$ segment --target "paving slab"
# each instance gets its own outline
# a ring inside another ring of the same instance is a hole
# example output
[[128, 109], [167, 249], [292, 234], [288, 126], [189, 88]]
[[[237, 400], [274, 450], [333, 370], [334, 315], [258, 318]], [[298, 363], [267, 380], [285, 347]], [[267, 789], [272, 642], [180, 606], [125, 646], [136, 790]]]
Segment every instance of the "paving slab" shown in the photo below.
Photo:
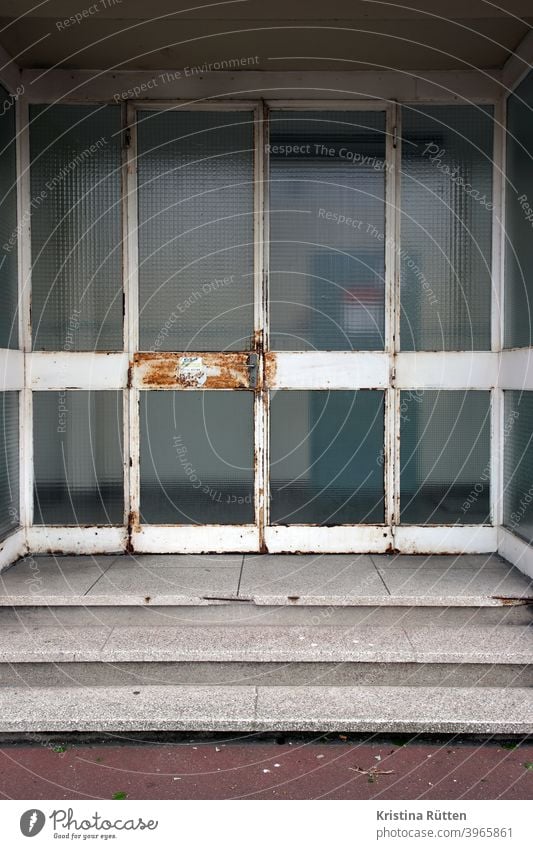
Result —
[[215, 566], [159, 566], [150, 561], [146, 563], [134, 558], [122, 557], [117, 559], [106, 573], [97, 581], [84, 598], [84, 603], [95, 604], [120, 605], [136, 603], [189, 605], [206, 604], [211, 600], [236, 598], [241, 570], [240, 566], [226, 566], [222, 568]]
[[441, 597], [474, 598], [533, 598], [533, 583], [517, 569], [497, 556], [471, 556], [451, 557], [433, 556], [429, 557], [415, 556], [390, 557], [372, 555], [373, 562], [392, 595], [396, 597], [410, 597], [414, 599], [423, 599], [429, 596]]
[[533, 691], [523, 688], [397, 687], [259, 687], [255, 727], [259, 730], [330, 730], [407, 732], [506, 733], [530, 733], [533, 729]]
[[45, 688], [0, 688], [0, 732], [17, 731], [80, 731], [89, 730], [110, 731], [133, 730], [183, 730], [215, 727], [220, 730], [239, 730], [253, 727], [256, 696], [255, 687], [165, 686], [146, 686], [82, 688], [77, 687]]
[[99, 556], [79, 555], [75, 556], [50, 556], [28, 557], [18, 562], [0, 574], [0, 605], [45, 604], [52, 598], [56, 604], [69, 604], [84, 596], [95, 583], [111, 566], [116, 559], [117, 555]]
[[486, 663], [501, 664], [505, 663], [526, 664], [533, 664], [533, 629], [529, 626], [512, 626], [487, 627], [477, 626], [454, 629], [431, 626], [419, 628], [406, 628], [407, 635], [415, 651], [416, 661], [426, 663]]
[[241, 661], [280, 662], [320, 662], [324, 661], [345, 662], [396, 662], [414, 660], [414, 651], [402, 628], [362, 626], [352, 628], [322, 627], [319, 632], [315, 627], [205, 627], [199, 628], [115, 628], [101, 655], [102, 659], [117, 662], [125, 659], [139, 661], [192, 661], [199, 660], [215, 662]]
[[0, 662], [19, 663], [42, 661], [50, 663], [55, 663], [82, 660], [94, 661], [101, 657], [101, 652], [111, 633], [111, 628], [42, 628], [31, 631], [1, 629], [0, 650]]
[[367, 598], [373, 603], [387, 602], [389, 594], [369, 555], [246, 555], [244, 561], [239, 596], [253, 599], [256, 604], [308, 604], [319, 605], [361, 603]]
[[241, 568], [245, 554], [239, 553], [222, 553], [220, 554], [142, 554], [120, 555], [116, 559], [127, 564], [149, 569], [174, 567], [187, 568], [200, 568], [209, 567], [213, 568], [232, 567]]

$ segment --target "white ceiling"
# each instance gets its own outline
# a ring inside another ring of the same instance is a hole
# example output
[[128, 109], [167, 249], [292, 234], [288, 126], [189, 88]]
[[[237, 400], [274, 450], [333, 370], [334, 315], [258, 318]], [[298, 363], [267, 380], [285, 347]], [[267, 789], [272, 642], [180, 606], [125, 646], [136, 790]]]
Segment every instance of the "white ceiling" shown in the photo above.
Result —
[[[110, 0], [0, 0], [0, 42], [20, 66], [29, 68], [142, 69], [179, 68], [241, 57], [258, 57], [249, 67], [268, 70], [301, 69], [456, 69], [501, 67], [533, 25], [533, 0], [500, 0], [505, 9], [485, 0], [405, 0], [405, 4], [380, 0], [330, 0], [326, 3], [315, 0], [232, 0], [207, 4], [201, 0]], [[63, 20], [86, 9], [82, 22], [64, 26]]]

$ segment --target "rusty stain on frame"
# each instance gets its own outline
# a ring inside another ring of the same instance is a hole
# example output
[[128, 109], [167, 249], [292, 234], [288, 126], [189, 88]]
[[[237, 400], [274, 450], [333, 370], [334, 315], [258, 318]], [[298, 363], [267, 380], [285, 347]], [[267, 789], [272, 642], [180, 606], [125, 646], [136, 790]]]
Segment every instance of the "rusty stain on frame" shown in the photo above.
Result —
[[[143, 353], [139, 352], [134, 355], [132, 371], [133, 375], [133, 385], [140, 389], [250, 389], [249, 352], [204, 352], [198, 353], [186, 352]], [[198, 368], [198, 375], [202, 374], [201, 382], [192, 369], [186, 366], [194, 359], [201, 363], [202, 373]]]

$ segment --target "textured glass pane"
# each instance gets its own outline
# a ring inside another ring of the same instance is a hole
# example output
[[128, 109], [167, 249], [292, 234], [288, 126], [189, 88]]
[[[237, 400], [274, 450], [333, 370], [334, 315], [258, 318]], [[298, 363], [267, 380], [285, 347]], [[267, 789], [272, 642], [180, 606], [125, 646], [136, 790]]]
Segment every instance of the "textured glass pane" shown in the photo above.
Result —
[[35, 467], [34, 518], [35, 524], [79, 525], [122, 524], [124, 508], [122, 444], [122, 393], [117, 391], [71, 391], [33, 392], [34, 422], [34, 461]]
[[122, 350], [122, 299], [121, 164], [121, 119], [119, 106], [60, 106], [33, 106], [31, 110], [30, 142], [31, 156], [32, 312], [33, 348], [49, 350]]
[[507, 101], [507, 131], [506, 146], [507, 152], [506, 197], [505, 299], [505, 346], [509, 348], [533, 345], [533, 155], [533, 73], [530, 72]]
[[384, 503], [383, 458], [384, 434], [383, 393], [376, 391], [279, 391], [271, 394], [270, 468], [271, 482], [271, 523], [283, 525], [313, 523], [331, 525], [365, 523], [382, 523], [384, 519]]
[[0, 539], [4, 539], [11, 531], [19, 526], [19, 400], [18, 391], [0, 392], [0, 432], [1, 436], [0, 457]]
[[490, 350], [493, 121], [491, 106], [447, 106], [427, 107], [403, 107], [402, 124], [401, 241], [399, 248], [401, 271], [401, 349], [406, 350]]
[[381, 112], [290, 112], [274, 111], [271, 115], [270, 146], [270, 285], [271, 345], [274, 350], [319, 350], [384, 349], [385, 115]]
[[18, 348], [18, 313], [17, 234], [16, 164], [15, 123], [15, 108], [14, 99], [0, 85], [0, 244], [2, 248], [2, 256], [0, 260], [0, 288], [1, 298], [0, 321], [0, 348]]
[[250, 348], [253, 330], [253, 262], [254, 246], [253, 193], [253, 112], [197, 112], [195, 111], [140, 112], [138, 127], [140, 342], [142, 350], [244, 350]]
[[504, 525], [530, 543], [533, 543], [533, 391], [504, 391], [505, 405], [504, 448]]
[[252, 392], [218, 391], [143, 391], [140, 396], [141, 424], [141, 521], [158, 524], [244, 524], [254, 522], [254, 489], [253, 396]]
[[490, 508], [490, 393], [483, 391], [431, 391], [410, 390], [401, 393], [401, 439], [400, 443], [401, 459], [401, 522], [409, 524], [475, 524], [489, 522]]

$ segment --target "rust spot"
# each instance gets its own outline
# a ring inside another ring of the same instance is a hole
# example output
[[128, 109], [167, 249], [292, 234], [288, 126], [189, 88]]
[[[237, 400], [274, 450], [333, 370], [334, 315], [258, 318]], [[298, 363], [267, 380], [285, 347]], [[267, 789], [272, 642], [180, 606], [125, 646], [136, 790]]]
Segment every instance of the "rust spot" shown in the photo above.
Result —
[[272, 388], [275, 384], [277, 371], [277, 363], [276, 354], [272, 352], [266, 352], [264, 356], [265, 383], [268, 388]]
[[138, 532], [140, 528], [139, 516], [134, 511], [130, 511], [128, 515], [126, 544], [125, 547], [126, 552], [131, 554], [134, 553], [134, 548], [132, 538], [134, 532]]
[[150, 596], [146, 596], [144, 600], [145, 602], [145, 603], [149, 604], [151, 602], [151, 598]]
[[[250, 385], [248, 361], [249, 354], [241, 352], [226, 352], [220, 353], [206, 352], [194, 353], [190, 352], [180, 353], [136, 353], [134, 357], [134, 367], [137, 381], [142, 387], [178, 389], [248, 389]], [[200, 365], [197, 370], [185, 368], [183, 362], [185, 358], [197, 358]]]
[[498, 596], [492, 596], [492, 598], [499, 601], [504, 606], [516, 606], [533, 605], [533, 598], [528, 597], [524, 598], [518, 598]]

